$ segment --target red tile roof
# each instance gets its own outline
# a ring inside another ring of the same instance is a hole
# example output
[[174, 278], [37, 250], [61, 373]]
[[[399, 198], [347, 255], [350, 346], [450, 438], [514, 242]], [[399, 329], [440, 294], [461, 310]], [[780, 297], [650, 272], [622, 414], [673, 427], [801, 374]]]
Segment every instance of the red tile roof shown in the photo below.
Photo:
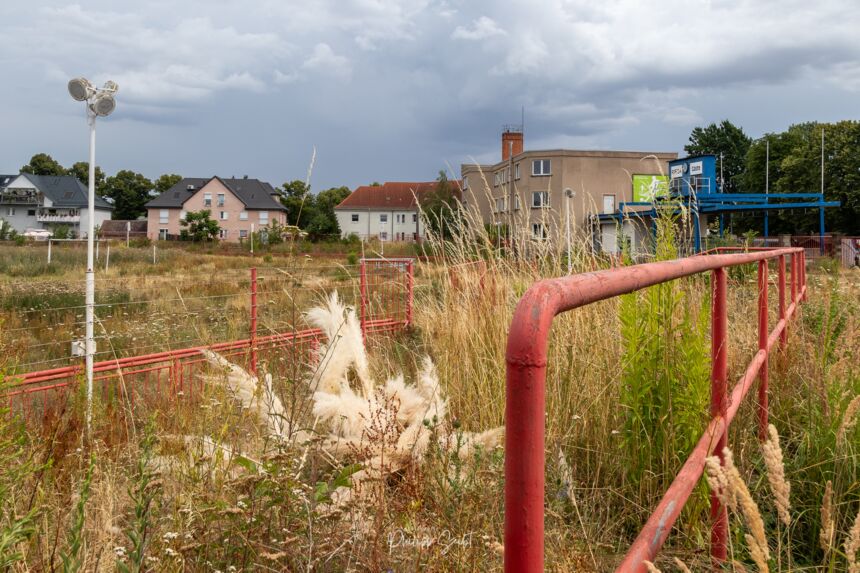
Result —
[[[334, 209], [413, 209], [416, 205], [415, 197], [418, 196], [419, 200], [425, 195], [435, 190], [437, 181], [429, 182], [387, 182], [381, 185], [373, 186], [361, 186], [357, 188], [339, 204]], [[461, 182], [457, 180], [450, 180], [449, 183], [455, 196], [459, 196]]]

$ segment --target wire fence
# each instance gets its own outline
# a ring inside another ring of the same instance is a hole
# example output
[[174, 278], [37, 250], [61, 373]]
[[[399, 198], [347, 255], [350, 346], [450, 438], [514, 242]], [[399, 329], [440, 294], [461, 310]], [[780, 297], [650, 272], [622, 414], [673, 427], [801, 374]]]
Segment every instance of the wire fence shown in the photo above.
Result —
[[[410, 325], [415, 271], [412, 259], [364, 259], [353, 265], [300, 265], [201, 273], [191, 269], [168, 276], [111, 277], [97, 282], [95, 378], [106, 397], [121, 387], [128, 400], [164, 394], [193, 393], [196, 370], [204, 360], [199, 350], [209, 348], [237, 359], [254, 372], [260, 364], [268, 368], [306, 369], [323, 334], [306, 323], [303, 312], [320, 303], [333, 290], [360, 314], [364, 334], [398, 331]], [[10, 282], [0, 286], [0, 308], [5, 318], [0, 350], [5, 359], [10, 405], [30, 416], [35, 412], [47, 413], [84, 372], [83, 343], [85, 326], [84, 280], [60, 283], [47, 281]]]

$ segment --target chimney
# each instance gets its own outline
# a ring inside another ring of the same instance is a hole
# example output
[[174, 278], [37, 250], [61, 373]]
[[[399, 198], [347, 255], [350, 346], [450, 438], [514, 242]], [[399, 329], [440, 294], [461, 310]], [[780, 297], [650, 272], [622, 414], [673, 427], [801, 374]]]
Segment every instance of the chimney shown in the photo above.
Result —
[[523, 153], [524, 147], [523, 131], [522, 126], [504, 126], [502, 136], [502, 161], [507, 161], [513, 156]]

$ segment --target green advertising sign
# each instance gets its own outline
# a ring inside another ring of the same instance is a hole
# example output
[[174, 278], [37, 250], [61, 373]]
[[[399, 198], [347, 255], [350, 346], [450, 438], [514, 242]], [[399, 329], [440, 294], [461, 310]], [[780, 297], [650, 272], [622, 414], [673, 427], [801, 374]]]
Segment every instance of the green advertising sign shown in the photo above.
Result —
[[633, 175], [633, 198], [634, 202], [652, 202], [655, 197], [661, 197], [668, 195], [669, 183], [669, 177], [661, 175]]

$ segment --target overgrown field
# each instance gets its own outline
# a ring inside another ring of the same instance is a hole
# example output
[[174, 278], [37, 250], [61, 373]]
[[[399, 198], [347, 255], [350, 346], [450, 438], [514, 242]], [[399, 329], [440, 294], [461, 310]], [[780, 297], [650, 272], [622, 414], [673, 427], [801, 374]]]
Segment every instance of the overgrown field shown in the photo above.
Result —
[[[0, 436], [0, 564], [17, 571], [492, 571], [502, 569], [504, 458], [497, 429], [504, 423], [504, 356], [506, 336], [516, 301], [535, 280], [566, 273], [567, 258], [547, 248], [516, 256], [496, 250], [486, 236], [459, 236], [435, 245], [440, 264], [420, 265], [413, 330], [390, 338], [372, 338], [366, 357], [351, 316], [326, 298], [336, 288], [349, 303], [355, 300], [352, 267], [258, 261], [262, 275], [284, 277], [265, 290], [272, 328], [296, 322], [318, 324], [330, 335], [317, 360], [292, 369], [274, 368], [258, 380], [211, 359], [196, 397], [157, 403], [97, 402], [91, 440], [86, 437], [82, 388], [70, 394], [62, 415], [40, 426], [4, 416]], [[707, 422], [709, 359], [709, 278], [702, 276], [585, 307], [557, 318], [552, 331], [547, 384], [547, 462], [546, 541], [547, 569], [562, 571], [611, 571], [671, 481]], [[733, 425], [729, 440], [740, 477], [757, 505], [773, 571], [849, 571], [860, 545], [860, 435], [857, 420], [860, 415], [860, 275], [826, 264], [809, 268], [809, 296], [791, 330], [786, 350], [771, 362], [771, 422], [779, 433], [789, 508], [775, 504], [774, 467], [768, 468], [758, 441], [753, 396], [748, 397]], [[130, 351], [140, 346], [180, 347], [185, 332], [213, 342], [247, 334], [246, 260], [200, 253], [166, 260], [161, 273], [107, 271], [102, 311], [104, 343]], [[55, 280], [40, 298], [43, 279], [7, 279], [4, 286], [3, 354], [7, 373], [39, 355], [34, 345], [78, 335], [79, 309], [52, 319], [39, 304], [79, 306], [82, 284]], [[737, 380], [757, 347], [755, 269], [736, 269], [730, 274], [730, 380]], [[662, 554], [679, 558], [695, 571], [708, 570], [707, 485], [700, 485]], [[731, 513], [731, 570], [756, 570], [750, 526], [742, 511]], [[590, 271], [608, 264], [576, 250], [574, 271]], [[458, 266], [480, 258], [486, 266]], [[144, 310], [122, 310], [139, 300]], [[223, 294], [230, 305], [211, 304]], [[324, 310], [303, 316], [315, 304]], [[675, 571], [671, 561], [656, 566]]]

